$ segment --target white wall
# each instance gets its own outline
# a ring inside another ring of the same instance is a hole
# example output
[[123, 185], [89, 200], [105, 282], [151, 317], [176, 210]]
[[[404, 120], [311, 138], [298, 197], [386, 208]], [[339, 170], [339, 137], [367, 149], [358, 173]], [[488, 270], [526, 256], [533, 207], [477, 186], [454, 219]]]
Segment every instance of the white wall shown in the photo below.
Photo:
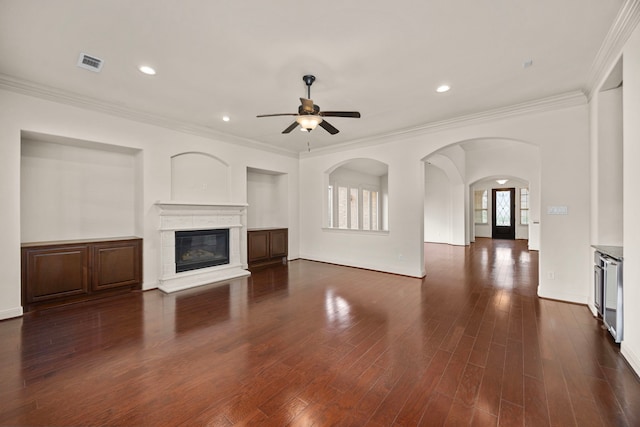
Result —
[[21, 239], [22, 243], [62, 240], [135, 236], [136, 194], [135, 153], [128, 151], [76, 146], [23, 138], [21, 154]]
[[[586, 101], [583, 97], [571, 101], [572, 105], [520, 115], [475, 121], [438, 129], [431, 128], [397, 137], [377, 140], [375, 145], [355, 145], [342, 150], [315, 150], [301, 158], [301, 187], [305, 189], [301, 194], [301, 229], [300, 256], [305, 258], [375, 269], [419, 277], [425, 272], [423, 259], [425, 168], [421, 161], [441, 148], [464, 141], [480, 138], [502, 138], [526, 142], [538, 148], [541, 168], [539, 186], [540, 206], [567, 205], [570, 215], [562, 216], [542, 215], [540, 233], [541, 254], [540, 269], [540, 294], [546, 297], [586, 303], [589, 293], [591, 277], [591, 266], [589, 240], [589, 162], [588, 111]], [[375, 236], [356, 232], [342, 233], [322, 229], [322, 173], [343, 158], [376, 158], [389, 164], [389, 234]]]
[[142, 194], [136, 201], [136, 233], [144, 238], [143, 285], [144, 289], [156, 288], [160, 266], [158, 214], [154, 203], [158, 201], [169, 201], [171, 197], [171, 156], [186, 152], [198, 152], [211, 154], [229, 164], [229, 184], [230, 202], [247, 203], [247, 167], [280, 171], [289, 174], [287, 203], [289, 235], [289, 252], [291, 258], [297, 258], [299, 237], [298, 218], [298, 161], [294, 158], [205, 137], [138, 122], [94, 111], [7, 91], [0, 90], [0, 194], [4, 207], [0, 212], [0, 232], [3, 237], [3, 243], [0, 247], [0, 269], [3, 273], [3, 279], [0, 283], [0, 319], [22, 314], [20, 294], [20, 265], [21, 221], [20, 197], [21, 161], [21, 131], [26, 131], [130, 148], [142, 151], [136, 156], [136, 180], [142, 187]]
[[596, 209], [594, 213], [597, 229], [593, 243], [604, 245], [622, 245], [623, 241], [623, 154], [622, 87], [598, 93], [597, 103], [598, 118], [597, 137], [597, 149], [595, 177], [597, 181], [595, 191]]
[[624, 78], [623, 97], [623, 142], [624, 158], [623, 162], [624, 202], [623, 214], [624, 236], [624, 276], [624, 337], [621, 346], [621, 352], [640, 376], [640, 311], [638, 307], [640, 303], [640, 221], [638, 221], [638, 212], [640, 212], [640, 198], [638, 198], [638, 186], [640, 182], [640, 169], [638, 165], [640, 157], [640, 26], [637, 26], [631, 37], [625, 45], [623, 53], [623, 74]]
[[[454, 145], [445, 148], [430, 156], [425, 161], [425, 171], [424, 242], [445, 243], [455, 245], [464, 245], [469, 244], [469, 238], [470, 234], [467, 229], [468, 220], [468, 191], [464, 181], [466, 160], [465, 151], [458, 145]], [[438, 179], [433, 172], [434, 168], [440, 169], [446, 179]]]
[[424, 228], [424, 241], [436, 243], [451, 243], [452, 237], [452, 185], [448, 177], [444, 171], [438, 167], [431, 164], [426, 164], [425, 167]]
[[207, 203], [230, 201], [229, 188], [229, 165], [212, 155], [204, 153], [185, 152], [176, 155], [171, 158], [171, 201]]
[[288, 175], [281, 173], [266, 172], [249, 169], [247, 172], [247, 198], [249, 205], [247, 209], [247, 228], [282, 227], [287, 228], [289, 223], [288, 218]]

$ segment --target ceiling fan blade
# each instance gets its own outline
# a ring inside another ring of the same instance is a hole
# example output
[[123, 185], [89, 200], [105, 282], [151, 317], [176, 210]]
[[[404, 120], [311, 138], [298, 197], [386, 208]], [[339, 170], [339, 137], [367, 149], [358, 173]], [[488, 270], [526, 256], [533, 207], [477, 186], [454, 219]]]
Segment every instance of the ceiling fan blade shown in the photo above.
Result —
[[338, 134], [339, 130], [326, 121], [324, 120], [318, 124], [320, 126], [332, 135]]
[[258, 115], [255, 117], [259, 118], [264, 117], [285, 116], [295, 116], [298, 114], [292, 113], [278, 113], [274, 114], [268, 114]]
[[305, 113], [314, 113], [314, 107], [313, 100], [309, 99], [301, 98], [300, 99], [302, 106], [302, 111]]
[[360, 112], [354, 111], [323, 111], [319, 113], [320, 116], [329, 117], [339, 117], [356, 118], [360, 118], [361, 116]]
[[299, 125], [297, 121], [295, 121], [288, 127], [284, 130], [281, 132], [284, 134], [290, 133], [293, 130]]

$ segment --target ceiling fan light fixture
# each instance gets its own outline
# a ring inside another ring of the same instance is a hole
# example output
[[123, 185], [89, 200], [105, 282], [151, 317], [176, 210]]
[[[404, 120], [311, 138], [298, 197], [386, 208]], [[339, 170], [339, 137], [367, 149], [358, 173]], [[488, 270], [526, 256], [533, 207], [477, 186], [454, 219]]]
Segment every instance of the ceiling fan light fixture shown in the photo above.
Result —
[[296, 117], [296, 120], [301, 127], [309, 131], [314, 130], [317, 126], [317, 125], [323, 121], [322, 117], [315, 115], [304, 115]]

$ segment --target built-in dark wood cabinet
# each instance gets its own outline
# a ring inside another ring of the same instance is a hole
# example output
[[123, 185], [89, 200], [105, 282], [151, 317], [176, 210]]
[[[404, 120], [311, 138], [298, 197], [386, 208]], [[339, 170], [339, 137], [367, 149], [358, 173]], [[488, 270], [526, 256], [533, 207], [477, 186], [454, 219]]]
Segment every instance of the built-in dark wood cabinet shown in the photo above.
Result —
[[248, 262], [249, 268], [259, 267], [276, 263], [281, 263], [286, 262], [288, 254], [288, 228], [262, 228], [260, 229], [249, 229], [247, 237], [248, 257]]
[[22, 244], [22, 304], [25, 311], [93, 299], [141, 288], [142, 280], [142, 238], [119, 238], [103, 240], [87, 240], [33, 243]]

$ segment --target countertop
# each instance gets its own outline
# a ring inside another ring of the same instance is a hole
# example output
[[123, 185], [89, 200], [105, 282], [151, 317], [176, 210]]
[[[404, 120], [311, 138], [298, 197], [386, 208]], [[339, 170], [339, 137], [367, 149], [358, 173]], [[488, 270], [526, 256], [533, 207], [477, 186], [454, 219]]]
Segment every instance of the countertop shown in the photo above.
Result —
[[596, 245], [591, 246], [599, 252], [619, 260], [623, 260], [623, 246], [616, 246]]

